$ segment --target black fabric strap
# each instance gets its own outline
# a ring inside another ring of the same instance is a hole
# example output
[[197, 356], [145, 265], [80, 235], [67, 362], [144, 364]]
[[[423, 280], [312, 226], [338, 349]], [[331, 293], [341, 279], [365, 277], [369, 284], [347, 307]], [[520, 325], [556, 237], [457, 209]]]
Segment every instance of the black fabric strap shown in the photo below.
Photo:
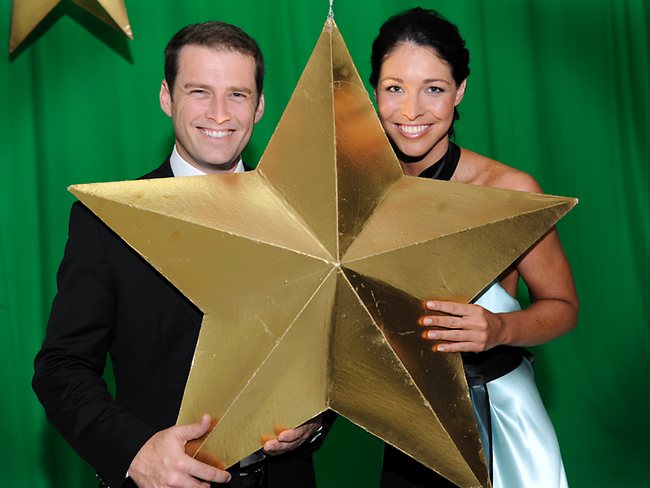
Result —
[[445, 154], [441, 159], [431, 166], [427, 168], [418, 175], [420, 177], [441, 180], [447, 181], [451, 179], [457, 167], [460, 157], [460, 150], [459, 146], [451, 142], [450, 142], [447, 150]]
[[523, 358], [530, 358], [529, 361], [532, 362], [532, 354], [523, 348], [503, 345], [500, 345], [486, 351], [475, 353], [467, 352], [461, 353], [466, 377], [469, 386], [474, 386], [484, 384], [501, 377], [509, 373], [518, 367], [521, 363]]
[[470, 394], [474, 408], [477, 425], [483, 448], [490, 479], [493, 480], [493, 450], [491, 416], [489, 394], [487, 386], [484, 384], [480, 385], [470, 386]]

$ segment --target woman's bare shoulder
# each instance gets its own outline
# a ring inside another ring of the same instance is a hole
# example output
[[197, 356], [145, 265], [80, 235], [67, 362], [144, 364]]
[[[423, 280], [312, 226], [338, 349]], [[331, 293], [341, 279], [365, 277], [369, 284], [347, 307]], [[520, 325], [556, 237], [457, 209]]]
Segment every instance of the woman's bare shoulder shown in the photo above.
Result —
[[522, 191], [535, 192], [542, 192], [541, 188], [532, 176], [520, 170], [511, 167], [490, 158], [481, 155], [472, 151], [462, 148], [461, 152], [461, 156], [457, 170], [452, 180], [459, 182], [484, 186]]

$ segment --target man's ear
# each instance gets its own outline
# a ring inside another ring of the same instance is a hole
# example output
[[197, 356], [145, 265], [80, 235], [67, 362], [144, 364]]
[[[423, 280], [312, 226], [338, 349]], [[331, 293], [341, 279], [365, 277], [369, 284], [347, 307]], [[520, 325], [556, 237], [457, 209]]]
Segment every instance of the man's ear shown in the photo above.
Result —
[[462, 100], [463, 99], [466, 87], [466, 80], [467, 82], [466, 78], [460, 85], [457, 90], [456, 95], [454, 106], [457, 106]]
[[163, 79], [161, 86], [159, 98], [160, 98], [160, 105], [162, 109], [167, 115], [171, 117], [172, 113], [172, 99], [167, 82]]
[[264, 98], [264, 94], [262, 93], [259, 98], [257, 108], [256, 107], [254, 122], [257, 123], [261, 118], [264, 112], [265, 102]]

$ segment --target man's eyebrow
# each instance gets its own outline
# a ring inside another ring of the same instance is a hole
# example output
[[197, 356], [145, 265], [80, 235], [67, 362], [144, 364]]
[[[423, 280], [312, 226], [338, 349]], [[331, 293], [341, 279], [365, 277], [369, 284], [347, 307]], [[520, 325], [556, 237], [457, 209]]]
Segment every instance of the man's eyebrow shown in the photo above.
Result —
[[[183, 85], [183, 89], [188, 89], [199, 88], [208, 90], [212, 90], [212, 86], [207, 84], [192, 82], [188, 82]], [[226, 91], [233, 92], [240, 92], [248, 94], [253, 94], [254, 92], [252, 89], [244, 86], [233, 86], [235, 85], [226, 87]]]
[[210, 89], [210, 86], [206, 84], [190, 82], [186, 83], [183, 86], [184, 89], [197, 88]]
[[232, 91], [241, 92], [249, 94], [253, 94], [253, 90], [247, 87], [241, 86], [231, 86], [227, 88], [227, 91]]

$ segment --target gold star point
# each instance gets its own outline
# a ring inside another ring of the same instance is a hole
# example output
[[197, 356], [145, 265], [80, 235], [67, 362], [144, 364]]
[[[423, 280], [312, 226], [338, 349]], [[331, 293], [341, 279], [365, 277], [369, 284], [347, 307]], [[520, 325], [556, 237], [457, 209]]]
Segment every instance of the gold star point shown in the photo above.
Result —
[[330, 408], [463, 487], [490, 486], [459, 354], [433, 353], [417, 328], [423, 300], [430, 297], [469, 302], [576, 204], [573, 199], [426, 180], [403, 175], [335, 23], [328, 19], [313, 53], [256, 171], [240, 174], [72, 186], [71, 190], [205, 313], [178, 421], [193, 422], [207, 411], [219, 422], [197, 446], [195, 456], [219, 466], [229, 466], [260, 448], [262, 441], [283, 428], [296, 426]]
[[[9, 48], [10, 53], [14, 52], [26, 39], [29, 35], [62, 0], [13, 0], [10, 41]], [[75, 3], [110, 26], [121, 31], [132, 40], [133, 36], [124, 0], [71, 0]]]

